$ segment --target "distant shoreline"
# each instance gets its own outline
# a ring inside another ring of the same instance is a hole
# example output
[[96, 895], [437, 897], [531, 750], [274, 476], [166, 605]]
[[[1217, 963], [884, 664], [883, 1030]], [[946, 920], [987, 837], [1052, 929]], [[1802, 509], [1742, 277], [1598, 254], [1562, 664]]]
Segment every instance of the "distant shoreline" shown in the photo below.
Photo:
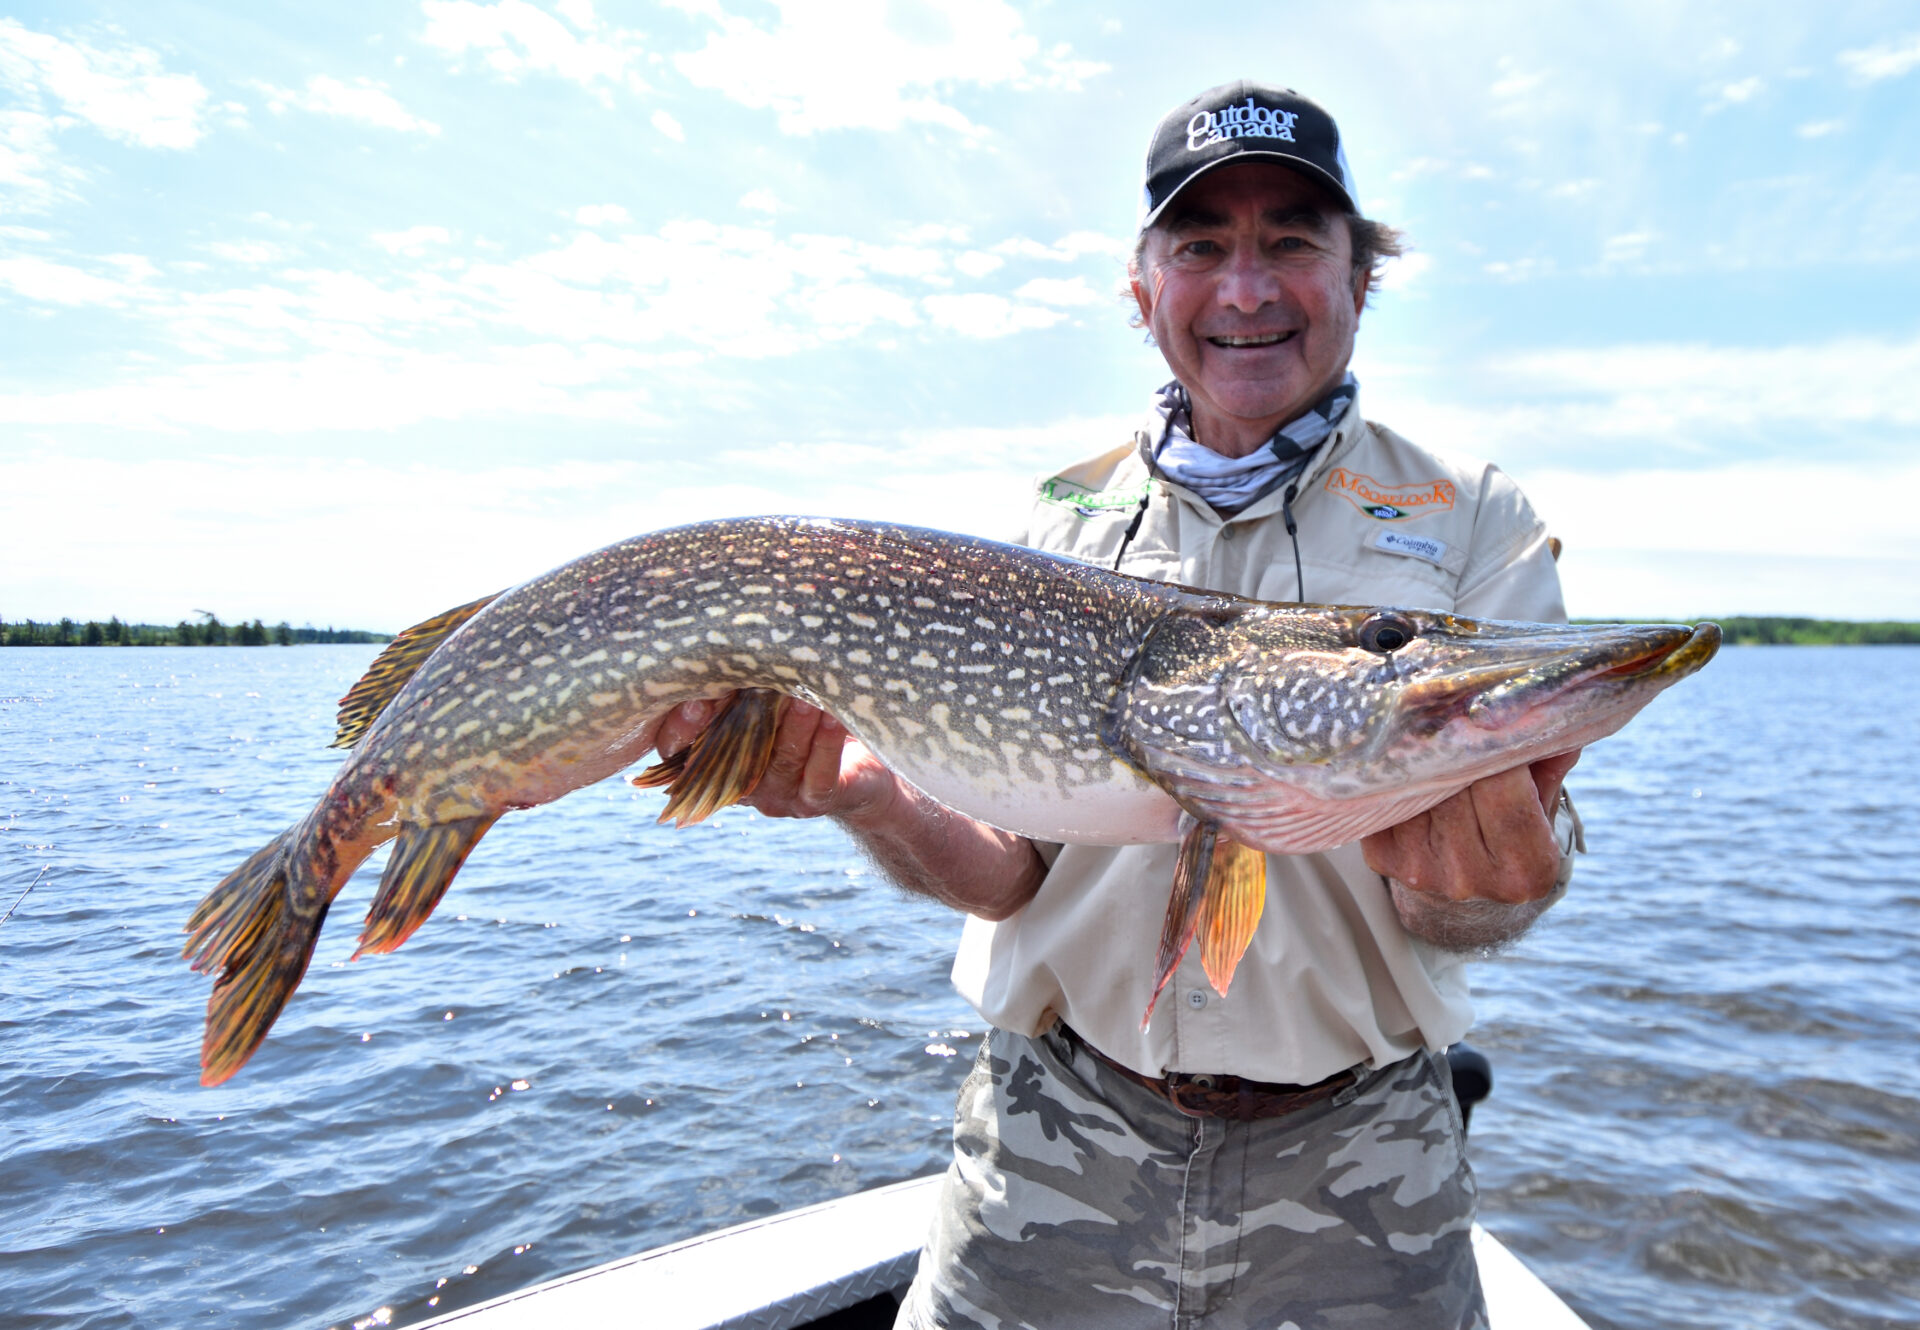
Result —
[[[1726, 645], [1920, 645], [1920, 623], [1903, 621], [1848, 621], [1776, 616], [1709, 616], [1684, 622], [1715, 622], [1722, 628]], [[1574, 619], [1577, 624], [1673, 622], [1670, 619]]]
[[184, 621], [171, 625], [124, 623], [114, 617], [105, 622], [64, 618], [54, 621], [0, 620], [0, 647], [69, 646], [290, 646], [311, 644], [382, 643], [393, 641], [393, 635], [362, 630], [317, 628], [310, 624], [295, 628], [285, 621], [270, 627], [258, 619], [229, 625], [209, 614], [199, 623]]
[[[249, 646], [392, 642], [394, 635], [363, 630], [290, 626], [286, 621], [270, 627], [259, 621], [229, 625], [210, 615], [200, 624], [183, 621], [175, 625], [127, 624], [113, 618], [108, 621], [0, 621], [0, 646]], [[1721, 625], [1727, 645], [1920, 645], [1920, 622], [1831, 620], [1778, 616], [1729, 616], [1710, 620]], [[1577, 624], [1674, 622], [1656, 618], [1574, 619]]]

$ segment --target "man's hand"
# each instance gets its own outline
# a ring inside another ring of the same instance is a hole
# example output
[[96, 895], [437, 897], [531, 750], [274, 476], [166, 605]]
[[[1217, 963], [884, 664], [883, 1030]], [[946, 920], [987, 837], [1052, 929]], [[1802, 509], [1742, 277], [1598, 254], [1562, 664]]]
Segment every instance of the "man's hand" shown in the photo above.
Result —
[[[973, 821], [931, 800], [894, 774], [829, 714], [805, 702], [790, 699], [777, 730], [770, 766], [745, 803], [774, 818], [831, 816], [844, 825], [881, 870], [897, 885], [989, 919], [1005, 919], [1033, 897], [1045, 876], [1045, 866], [1029, 840]], [[663, 759], [682, 751], [705, 729], [724, 698], [685, 703], [662, 720], [654, 735], [655, 750]]]
[[1450, 949], [1475, 950], [1498, 945], [1518, 936], [1541, 913], [1558, 877], [1562, 855], [1551, 824], [1564, 777], [1580, 758], [1577, 750], [1481, 780], [1424, 813], [1366, 838], [1362, 844], [1367, 865], [1392, 880], [1396, 907], [1403, 924], [1418, 937]]
[[[802, 818], [833, 816], [855, 825], [885, 814], [899, 792], [900, 781], [828, 713], [795, 698], [787, 704], [774, 740], [772, 762], [753, 792], [743, 801], [768, 816]], [[662, 721], [654, 737], [659, 757], [668, 758], [687, 748], [707, 726], [724, 698], [683, 703]]]

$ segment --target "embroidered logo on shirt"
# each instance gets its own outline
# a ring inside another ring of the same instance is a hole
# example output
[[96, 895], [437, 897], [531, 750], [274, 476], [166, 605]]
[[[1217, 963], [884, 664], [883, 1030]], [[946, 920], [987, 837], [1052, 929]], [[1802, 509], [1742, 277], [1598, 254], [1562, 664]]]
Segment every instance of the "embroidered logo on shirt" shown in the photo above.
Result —
[[1369, 476], [1337, 467], [1330, 474], [1325, 485], [1327, 491], [1343, 495], [1364, 514], [1381, 521], [1397, 521], [1452, 510], [1456, 488], [1451, 481], [1439, 479], [1408, 485], [1389, 486]]
[[1381, 531], [1371, 543], [1374, 547], [1390, 552], [1405, 555], [1426, 561], [1437, 566], [1441, 564], [1448, 547], [1446, 543], [1437, 539], [1413, 535], [1390, 529]]
[[1149, 482], [1144, 480], [1137, 486], [1126, 490], [1093, 491], [1057, 476], [1047, 479], [1040, 487], [1038, 496], [1044, 501], [1074, 509], [1082, 519], [1086, 519], [1117, 509], [1131, 509], [1137, 507], [1148, 492]]

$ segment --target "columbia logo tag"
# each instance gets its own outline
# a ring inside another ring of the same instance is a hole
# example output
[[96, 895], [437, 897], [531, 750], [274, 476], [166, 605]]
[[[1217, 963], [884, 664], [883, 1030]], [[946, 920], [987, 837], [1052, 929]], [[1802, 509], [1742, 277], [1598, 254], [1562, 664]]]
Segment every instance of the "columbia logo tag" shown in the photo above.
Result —
[[1434, 538], [1410, 535], [1396, 530], [1381, 530], [1371, 543], [1377, 548], [1389, 552], [1408, 556], [1441, 566], [1448, 547], [1446, 542]]
[[1230, 138], [1260, 137], [1294, 141], [1293, 127], [1297, 119], [1297, 112], [1259, 106], [1250, 95], [1245, 104], [1230, 105], [1219, 110], [1197, 112], [1187, 125], [1187, 146], [1190, 151]]

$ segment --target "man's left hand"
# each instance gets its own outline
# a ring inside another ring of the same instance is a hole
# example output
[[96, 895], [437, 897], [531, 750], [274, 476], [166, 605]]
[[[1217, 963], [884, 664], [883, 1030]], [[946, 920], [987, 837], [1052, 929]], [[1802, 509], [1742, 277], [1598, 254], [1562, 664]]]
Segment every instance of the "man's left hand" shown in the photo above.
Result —
[[1560, 873], [1561, 853], [1551, 822], [1565, 774], [1580, 760], [1578, 750], [1482, 779], [1424, 813], [1365, 838], [1361, 846], [1368, 866], [1420, 894], [1458, 902], [1478, 900], [1518, 905], [1542, 899], [1552, 891]]

